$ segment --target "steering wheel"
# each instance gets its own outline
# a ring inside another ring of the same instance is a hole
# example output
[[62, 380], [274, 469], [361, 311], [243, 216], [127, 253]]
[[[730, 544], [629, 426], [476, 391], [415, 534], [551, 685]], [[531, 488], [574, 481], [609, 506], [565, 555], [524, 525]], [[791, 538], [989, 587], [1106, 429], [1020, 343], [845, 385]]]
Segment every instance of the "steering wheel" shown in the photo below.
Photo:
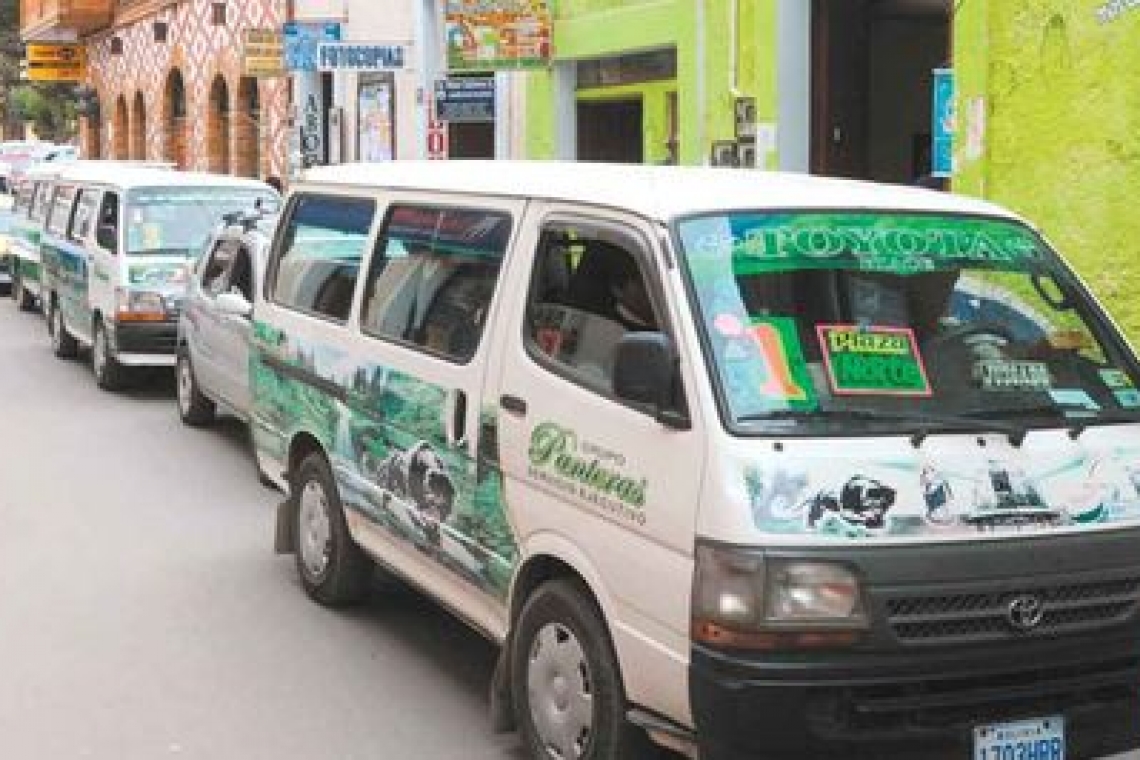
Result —
[[954, 327], [945, 332], [935, 334], [926, 341], [923, 347], [926, 352], [934, 352], [944, 349], [948, 346], [958, 344], [972, 348], [981, 343], [997, 343], [1010, 344], [1016, 342], [1016, 337], [1010, 329], [1004, 325], [991, 322], [971, 322]]

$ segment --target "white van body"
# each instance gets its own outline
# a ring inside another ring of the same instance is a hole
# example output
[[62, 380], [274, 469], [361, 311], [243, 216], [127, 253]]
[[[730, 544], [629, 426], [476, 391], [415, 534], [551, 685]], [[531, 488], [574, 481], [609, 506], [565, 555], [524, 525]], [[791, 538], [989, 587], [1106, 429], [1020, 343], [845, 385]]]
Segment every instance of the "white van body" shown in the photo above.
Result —
[[704, 758], [859, 756], [924, 757], [1085, 756], [1137, 746], [1140, 578], [1140, 374], [1126, 344], [1077, 279], [1024, 221], [988, 203], [925, 190], [737, 170], [522, 162], [399, 162], [312, 169], [292, 190], [277, 230], [254, 323], [252, 427], [260, 469], [291, 494], [279, 511], [278, 548], [296, 551], [301, 584], [320, 603], [358, 601], [372, 560], [410, 580], [503, 647], [494, 701], [513, 715], [536, 757], [623, 757], [636, 740], [627, 724]]
[[42, 301], [55, 353], [62, 358], [74, 356], [79, 346], [91, 346], [97, 384], [108, 390], [122, 387], [130, 368], [174, 366], [178, 315], [187, 280], [187, 269], [224, 213], [251, 208], [261, 199], [275, 199], [276, 192], [260, 181], [218, 175], [171, 171], [163, 168], [114, 162], [81, 161], [60, 164], [40, 246], [43, 259]]

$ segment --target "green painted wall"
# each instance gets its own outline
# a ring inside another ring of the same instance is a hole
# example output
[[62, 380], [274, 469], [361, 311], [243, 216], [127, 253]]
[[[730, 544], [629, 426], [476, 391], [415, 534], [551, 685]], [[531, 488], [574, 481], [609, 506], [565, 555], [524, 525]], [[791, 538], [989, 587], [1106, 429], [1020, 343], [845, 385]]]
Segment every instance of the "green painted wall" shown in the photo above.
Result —
[[[643, 150], [648, 163], [665, 159], [665, 92], [672, 90], [678, 93], [680, 161], [688, 165], [706, 162], [712, 141], [734, 138], [734, 102], [736, 95], [756, 97], [758, 123], [776, 121], [776, 0], [562, 0], [554, 6], [553, 49], [557, 60], [600, 58], [673, 46], [677, 51], [677, 80], [670, 83], [655, 82], [618, 88], [599, 88], [577, 93], [580, 100], [639, 95], [643, 101], [646, 137]], [[528, 76], [527, 157], [550, 158], [555, 154], [554, 94], [550, 72], [534, 72]], [[737, 17], [738, 55], [733, 67], [731, 35], [733, 13]], [[697, 28], [703, 11], [703, 78]], [[768, 166], [775, 166], [775, 154], [768, 156]]]
[[1035, 221], [1102, 299], [1136, 345], [1140, 345], [1140, 256], [1134, 240], [1140, 239], [1140, 216], [1134, 196], [1140, 185], [1140, 53], [1140, 6], [1103, 19], [1100, 11], [1112, 5], [1102, 0], [967, 0], [955, 20], [955, 65], [959, 87], [955, 190], [984, 197], [1010, 207]]

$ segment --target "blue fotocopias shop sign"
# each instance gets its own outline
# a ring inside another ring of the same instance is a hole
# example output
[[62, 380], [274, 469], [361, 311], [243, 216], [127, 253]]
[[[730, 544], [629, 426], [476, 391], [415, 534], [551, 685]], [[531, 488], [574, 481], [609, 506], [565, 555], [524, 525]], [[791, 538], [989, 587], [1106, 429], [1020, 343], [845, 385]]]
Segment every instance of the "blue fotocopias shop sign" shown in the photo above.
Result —
[[337, 22], [318, 23], [288, 22], [282, 26], [285, 66], [288, 71], [318, 71], [318, 48], [321, 43], [341, 41], [341, 24]]
[[931, 150], [931, 173], [934, 177], [947, 178], [952, 177], [953, 165], [953, 140], [955, 125], [955, 83], [952, 69], [934, 69], [933, 75], [932, 141]]

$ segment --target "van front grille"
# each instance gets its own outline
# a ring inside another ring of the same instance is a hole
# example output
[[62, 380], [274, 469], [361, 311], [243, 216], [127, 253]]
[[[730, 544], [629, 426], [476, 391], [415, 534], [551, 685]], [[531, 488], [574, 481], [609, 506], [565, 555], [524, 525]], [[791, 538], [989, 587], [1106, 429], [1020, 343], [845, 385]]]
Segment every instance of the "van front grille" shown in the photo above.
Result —
[[[893, 595], [886, 600], [887, 624], [896, 638], [903, 644], [941, 644], [970, 643], [1008, 639], [1030, 635], [1043, 635], [1082, 631], [1121, 623], [1132, 617], [1140, 604], [1140, 575], [1125, 578], [1053, 585], [1028, 585], [1024, 588], [940, 594]], [[1011, 616], [1011, 607], [1018, 599], [1028, 599], [1041, 603], [1040, 618], [1031, 626], [1019, 628]]]

